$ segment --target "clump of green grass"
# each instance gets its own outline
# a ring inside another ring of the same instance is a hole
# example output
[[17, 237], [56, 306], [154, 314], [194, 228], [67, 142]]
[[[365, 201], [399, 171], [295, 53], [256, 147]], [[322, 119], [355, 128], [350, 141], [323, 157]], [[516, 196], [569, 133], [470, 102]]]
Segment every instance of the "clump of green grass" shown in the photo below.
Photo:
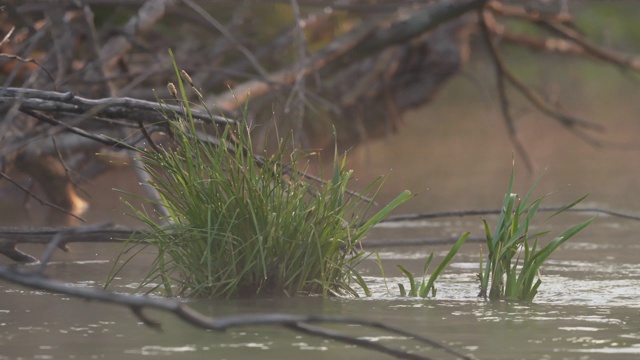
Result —
[[[549, 231], [530, 233], [530, 226], [539, 208], [544, 196], [534, 200], [530, 200], [535, 187], [535, 183], [523, 199], [517, 194], [512, 193], [515, 174], [512, 169], [510, 181], [505, 195], [497, 224], [492, 235], [487, 221], [483, 220], [488, 251], [487, 261], [480, 260], [480, 292], [478, 296], [493, 300], [504, 299], [527, 301], [533, 300], [542, 281], [539, 276], [539, 269], [549, 256], [565, 242], [589, 225], [595, 218], [591, 218], [577, 225], [571, 227], [552, 240], [546, 245], [540, 248], [538, 241], [541, 236], [546, 235]], [[564, 212], [582, 201], [585, 196], [553, 214], [554, 216]]]
[[[345, 158], [334, 157], [332, 179], [327, 182], [311, 181], [305, 174], [307, 168], [298, 166], [309, 158], [298, 151], [289, 152], [284, 141], [274, 154], [254, 153], [249, 127], [244, 123], [227, 126], [214, 141], [204, 135], [204, 130], [193, 118], [180, 73], [174, 63], [179, 86], [177, 92], [184, 110], [182, 114], [165, 114], [173, 135], [173, 144], [169, 147], [157, 145], [150, 149], [138, 149], [144, 169], [151, 177], [149, 184], [160, 194], [159, 203], [168, 210], [169, 217], [162, 219], [166, 225], [157, 224], [158, 219], [134, 207], [135, 216], [150, 228], [152, 235], [144, 242], [157, 249], [157, 255], [149, 273], [141, 284], [170, 296], [216, 297], [313, 294], [358, 294], [351, 284], [358, 284], [368, 293], [366, 285], [354, 268], [364, 257], [360, 244], [367, 231], [390, 213], [396, 207], [412, 196], [406, 191], [369, 218], [371, 202], [346, 190], [353, 173], [345, 169]], [[379, 179], [362, 193], [375, 195], [382, 184]], [[158, 200], [143, 199], [150, 203]]]
[[[397, 284], [401, 296], [426, 298], [427, 297], [435, 297], [437, 293], [435, 282], [467, 239], [470, 234], [468, 231], [462, 235], [454, 244], [440, 264], [436, 268], [432, 274], [427, 278], [429, 268], [434, 255], [432, 251], [426, 260], [423, 269], [422, 279], [419, 285], [411, 272], [401, 265], [396, 265], [409, 281], [409, 290], [401, 283]], [[376, 252], [377, 261], [382, 273], [385, 284], [387, 283], [381, 260], [378, 254]]]

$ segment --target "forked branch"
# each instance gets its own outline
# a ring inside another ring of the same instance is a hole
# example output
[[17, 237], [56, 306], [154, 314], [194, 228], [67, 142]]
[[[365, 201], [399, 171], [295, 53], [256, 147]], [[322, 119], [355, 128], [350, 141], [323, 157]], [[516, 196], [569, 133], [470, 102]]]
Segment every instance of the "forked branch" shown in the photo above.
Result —
[[601, 125], [581, 119], [566, 112], [560, 107], [547, 101], [536, 91], [517, 78], [507, 65], [498, 47], [497, 38], [501, 31], [490, 12], [486, 11], [479, 11], [479, 22], [482, 34], [485, 40], [490, 56], [495, 68], [498, 91], [502, 114], [507, 124], [510, 138], [519, 155], [523, 157], [528, 169], [532, 169], [531, 162], [516, 133], [514, 119], [510, 109], [508, 95], [505, 86], [505, 81], [510, 84], [533, 105], [542, 113], [554, 119], [571, 132], [575, 134], [588, 143], [594, 146], [601, 146], [600, 142], [586, 131], [602, 132], [606, 129]]

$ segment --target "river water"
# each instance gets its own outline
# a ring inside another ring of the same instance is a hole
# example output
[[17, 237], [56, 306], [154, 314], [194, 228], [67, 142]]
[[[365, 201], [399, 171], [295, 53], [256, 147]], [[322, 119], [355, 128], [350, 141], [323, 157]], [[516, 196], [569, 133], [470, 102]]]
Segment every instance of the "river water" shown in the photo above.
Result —
[[[640, 224], [603, 216], [592, 226], [562, 247], [542, 269], [543, 282], [534, 303], [488, 302], [477, 298], [478, 286], [475, 276], [478, 270], [479, 244], [467, 243], [436, 284], [438, 291], [435, 299], [401, 298], [396, 283], [409, 285], [394, 267], [399, 263], [418, 274], [429, 251], [435, 251], [437, 263], [449, 251], [446, 245], [378, 249], [386, 276], [386, 286], [376, 261], [366, 260], [361, 269], [374, 295], [357, 299], [308, 297], [290, 299], [191, 301], [190, 305], [206, 314], [222, 316], [237, 314], [274, 312], [283, 313], [337, 315], [373, 319], [435, 339], [479, 359], [637, 359], [640, 355], [640, 268], [637, 259], [640, 246], [635, 236]], [[150, 311], [145, 314], [162, 323], [163, 332], [157, 332], [143, 325], [128, 309], [25, 289], [3, 282], [0, 286], [0, 359], [137, 359], [145, 357], [192, 359], [245, 359], [250, 358], [271, 359], [294, 358], [321, 359], [340, 358], [358, 359], [389, 358], [384, 355], [335, 342], [311, 337], [273, 326], [246, 327], [220, 333], [196, 329], [167, 314]], [[58, 255], [47, 271], [51, 277], [68, 281], [78, 286], [101, 286], [111, 267], [116, 250], [111, 246], [75, 245], [72, 255]], [[408, 227], [383, 227], [375, 231], [372, 238], [387, 239], [390, 233], [397, 238], [399, 233], [435, 236], [443, 232], [456, 233], [460, 227], [478, 228], [476, 219], [415, 223]], [[408, 339], [369, 329], [329, 326], [345, 333], [369, 338], [435, 358], [452, 358]], [[113, 290], [129, 293], [146, 269], [144, 260], [127, 269]], [[569, 215], [570, 221], [582, 221], [587, 215]], [[555, 232], [560, 231], [562, 224], [548, 224]]]
[[[367, 259], [361, 269], [374, 294], [368, 299], [303, 297], [292, 299], [190, 301], [190, 305], [212, 316], [271, 312], [336, 315], [373, 319], [426, 336], [480, 359], [640, 359], [640, 222], [599, 214], [594, 224], [561, 247], [541, 270], [543, 282], [533, 303], [489, 302], [476, 298], [480, 244], [467, 242], [437, 283], [438, 291], [435, 299], [400, 298], [396, 283], [406, 281], [395, 268], [398, 263], [418, 274], [429, 252], [436, 252], [436, 263], [448, 250], [446, 245], [407, 247], [392, 246], [378, 249], [385, 270], [388, 289], [375, 261]], [[151, 311], [146, 315], [162, 323], [164, 331], [159, 333], [146, 327], [127, 309], [54, 295], [0, 282], [0, 359], [138, 359], [142, 358], [219, 359], [271, 359], [294, 358], [317, 359], [382, 359], [388, 356], [340, 343], [314, 338], [273, 326], [249, 327], [221, 333], [198, 330], [167, 314]], [[511, 168], [513, 151], [501, 122], [481, 95], [461, 77], [448, 86], [432, 106], [407, 114], [402, 132], [351, 151], [349, 164], [359, 179], [354, 185], [357, 189], [380, 174], [389, 176], [379, 201], [388, 200], [406, 188], [419, 195], [398, 211], [403, 213], [495, 208], [500, 205]], [[559, 206], [590, 192], [584, 205], [640, 214], [640, 158], [637, 151], [620, 145], [637, 141], [640, 124], [634, 116], [640, 112], [640, 102], [629, 99], [638, 89], [630, 83], [600, 83], [612, 101], [604, 102], [594, 88], [577, 86], [570, 78], [561, 84], [571, 110], [605, 124], [610, 130], [602, 137], [613, 144], [594, 149], [546, 118], [526, 113], [519, 123], [520, 135], [535, 165], [533, 172], [524, 170], [521, 158], [516, 156], [516, 190], [522, 194], [544, 170], [538, 193], [552, 193], [545, 204]], [[101, 287], [118, 252], [117, 245], [75, 245], [70, 253], [57, 253], [46, 275], [81, 286]], [[373, 230], [371, 240], [394, 240], [457, 236], [466, 231], [482, 236], [481, 219], [477, 216], [383, 225]], [[124, 208], [111, 188], [136, 189], [133, 177], [117, 175], [96, 180], [90, 187], [94, 206], [87, 216], [90, 223], [108, 220], [131, 225], [132, 220], [122, 215]], [[435, 358], [452, 358], [408, 339], [358, 327], [333, 327], [343, 332], [369, 338]], [[37, 203], [30, 212], [15, 207], [16, 198], [5, 198], [4, 224], [38, 225]], [[140, 260], [125, 271], [114, 290], [128, 292], [146, 272], [146, 261]], [[580, 213], [538, 222], [536, 226], [558, 232], [593, 215]], [[467, 71], [485, 71], [481, 64]], [[42, 247], [25, 248], [38, 253]]]

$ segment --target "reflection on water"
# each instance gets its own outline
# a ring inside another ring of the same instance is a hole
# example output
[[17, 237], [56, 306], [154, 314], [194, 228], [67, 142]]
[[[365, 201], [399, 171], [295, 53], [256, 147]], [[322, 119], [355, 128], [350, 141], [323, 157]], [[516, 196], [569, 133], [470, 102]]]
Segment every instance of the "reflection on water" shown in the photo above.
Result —
[[[375, 296], [358, 299], [325, 299], [317, 297], [292, 299], [192, 301], [191, 305], [204, 313], [223, 316], [231, 314], [277, 312], [350, 316], [374, 319], [431, 337], [480, 359], [637, 359], [640, 355], [640, 265], [635, 261], [638, 247], [631, 239], [638, 225], [609, 218], [595, 223], [592, 228], [560, 249], [542, 269], [543, 283], [533, 304], [502, 302], [490, 303], [477, 298], [478, 244], [466, 244], [437, 283], [437, 298], [428, 300], [399, 297], [396, 283], [406, 281], [394, 267], [400, 263], [418, 274], [429, 251], [434, 251], [437, 263], [446, 253], [447, 246], [386, 249], [379, 251], [387, 277], [385, 282], [375, 261], [367, 260], [361, 268]], [[293, 358], [321, 359], [338, 358], [361, 359], [388, 358], [375, 353], [327, 340], [313, 338], [272, 326], [251, 327], [220, 333], [194, 329], [169, 315], [150, 311], [146, 314], [162, 323], [164, 331], [159, 333], [144, 326], [129, 310], [20, 288], [9, 284], [0, 284], [0, 359], [24, 358], [29, 359], [120, 359], [148, 357], [191, 359], [213, 358], [228, 359], [263, 358], [270, 359]], [[50, 276], [70, 281], [79, 286], [100, 286], [113, 263], [97, 257], [95, 249], [77, 246], [71, 254], [58, 254], [49, 271]], [[446, 360], [446, 355], [417, 344], [410, 339], [352, 326], [341, 327], [331, 326], [344, 332]], [[128, 292], [146, 269], [142, 263], [123, 273], [114, 290]], [[371, 237], [386, 236], [387, 229], [379, 229]], [[453, 228], [430, 228], [436, 232], [453, 232]], [[105, 245], [105, 251], [115, 258], [115, 248]]]

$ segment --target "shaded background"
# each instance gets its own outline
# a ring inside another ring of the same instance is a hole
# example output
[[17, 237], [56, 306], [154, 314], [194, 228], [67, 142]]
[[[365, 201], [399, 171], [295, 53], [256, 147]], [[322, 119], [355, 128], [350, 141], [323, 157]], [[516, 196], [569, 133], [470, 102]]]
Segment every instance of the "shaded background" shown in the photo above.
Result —
[[[461, 72], [443, 86], [433, 101], [404, 114], [402, 126], [396, 134], [391, 131], [383, 139], [370, 141], [348, 151], [349, 167], [354, 168], [357, 180], [351, 186], [357, 190], [363, 189], [370, 181], [381, 175], [387, 178], [379, 199], [382, 204], [406, 188], [419, 196], [401, 207], [397, 212], [424, 212], [460, 209], [494, 208], [499, 206], [510, 172], [514, 151], [498, 108], [495, 89], [494, 71], [486, 53], [483, 41], [476, 35], [471, 38], [470, 61]], [[526, 171], [519, 155], [515, 155], [516, 189], [524, 193], [538, 176], [543, 175], [539, 188], [539, 193], [554, 192], [548, 203], [556, 204], [569, 202], [587, 193], [591, 194], [585, 204], [632, 212], [640, 211], [636, 196], [639, 184], [638, 177], [639, 94], [638, 75], [603, 63], [579, 58], [537, 53], [505, 44], [501, 46], [513, 71], [523, 80], [546, 97], [561, 104], [569, 113], [605, 126], [607, 131], [599, 136], [604, 145], [596, 148], [584, 142], [532, 108], [522, 97], [510, 91], [512, 106], [517, 117], [518, 134], [534, 164], [533, 172]], [[571, 4], [579, 27], [596, 43], [629, 53], [640, 50], [640, 29], [635, 25], [640, 6], [632, 2], [607, 3], [595, 1]], [[86, 217], [89, 223], [112, 221], [119, 224], [137, 224], [122, 213], [128, 210], [119, 199], [123, 196], [112, 189], [141, 193], [137, 178], [125, 165], [116, 165], [114, 171], [83, 185], [80, 194], [92, 203]], [[5, 225], [43, 225], [47, 210], [33, 200], [29, 200], [27, 210], [23, 206], [25, 196], [5, 182], [0, 190], [0, 222]], [[267, 31], [260, 36], [268, 36], [278, 23], [291, 21], [290, 5], [274, 5], [260, 26]], [[526, 34], [535, 33], [530, 25], [506, 22], [514, 32]]]

